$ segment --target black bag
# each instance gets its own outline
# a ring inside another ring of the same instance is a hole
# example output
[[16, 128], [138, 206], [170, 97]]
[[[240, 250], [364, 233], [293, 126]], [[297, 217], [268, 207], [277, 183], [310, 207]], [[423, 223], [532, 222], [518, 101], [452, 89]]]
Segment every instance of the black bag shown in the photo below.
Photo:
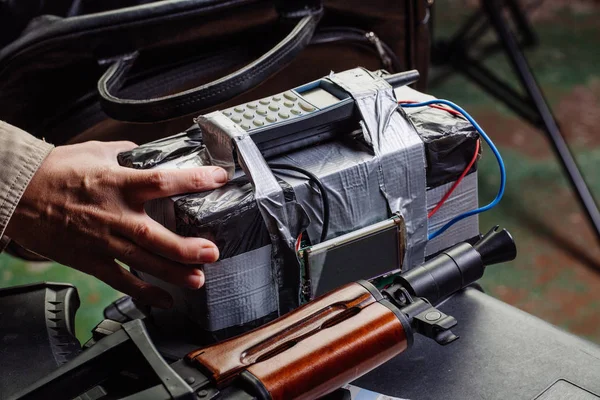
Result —
[[358, 0], [299, 1], [229, 0], [173, 0], [157, 1], [57, 0], [50, 3], [43, 0], [8, 0], [0, 4], [0, 25], [5, 42], [15, 38], [0, 51], [0, 118], [54, 144], [71, 143], [94, 139], [105, 140], [127, 139], [142, 143], [173, 134], [188, 127], [197, 114], [284, 90], [336, 71], [362, 66], [371, 69], [386, 68], [389, 72], [417, 68], [421, 73], [421, 85], [425, 82], [429, 57], [428, 0], [378, 0], [366, 2]]

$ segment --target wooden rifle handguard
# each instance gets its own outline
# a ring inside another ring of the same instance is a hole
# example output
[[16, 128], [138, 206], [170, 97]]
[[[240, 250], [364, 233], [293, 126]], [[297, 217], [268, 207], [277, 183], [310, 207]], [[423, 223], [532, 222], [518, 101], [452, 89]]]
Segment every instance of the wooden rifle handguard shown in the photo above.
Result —
[[270, 395], [271, 399], [312, 399], [326, 394], [355, 379], [403, 351], [407, 348], [407, 334], [392, 305], [382, 300], [379, 293], [373, 286], [368, 290], [360, 283], [352, 283], [323, 296], [272, 322], [251, 332], [193, 352], [186, 356], [187, 360], [208, 373], [219, 387], [225, 386], [233, 381], [241, 372], [246, 371], [253, 375]]

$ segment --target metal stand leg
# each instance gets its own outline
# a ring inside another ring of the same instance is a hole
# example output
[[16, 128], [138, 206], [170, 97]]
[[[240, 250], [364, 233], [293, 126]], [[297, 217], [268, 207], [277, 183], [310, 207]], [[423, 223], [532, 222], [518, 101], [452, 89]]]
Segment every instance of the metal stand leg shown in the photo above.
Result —
[[[449, 43], [437, 49], [438, 54], [437, 61], [441, 63], [449, 63], [492, 95], [500, 100], [520, 116], [545, 132], [568, 177], [581, 205], [584, 209], [599, 241], [600, 241], [600, 214], [596, 203], [562, 135], [550, 108], [533, 74], [523, 53], [517, 36], [511, 29], [503, 12], [505, 6], [507, 6], [518, 30], [523, 44], [527, 45], [535, 42], [535, 38], [526, 18], [515, 0], [482, 0], [482, 12], [477, 12]], [[490, 71], [482, 63], [468, 55], [468, 51], [490, 26], [497, 34], [502, 49], [508, 57], [526, 96], [522, 96]]]

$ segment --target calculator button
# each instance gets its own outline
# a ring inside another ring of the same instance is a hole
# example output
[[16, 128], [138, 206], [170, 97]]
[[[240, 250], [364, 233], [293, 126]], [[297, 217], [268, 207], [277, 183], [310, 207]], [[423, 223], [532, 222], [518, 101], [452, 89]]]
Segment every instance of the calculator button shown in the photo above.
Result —
[[290, 112], [295, 115], [301, 115], [302, 113], [303, 112], [299, 110], [294, 108], [295, 109], [291, 109]]
[[267, 116], [266, 119], [268, 122], [272, 123], [277, 121], [277, 118], [273, 116]]
[[268, 111], [263, 108], [259, 108], [256, 110], [257, 114], [264, 116], [267, 115]]
[[297, 99], [297, 98], [294, 94], [290, 92], [287, 92], [282, 95], [287, 99], [292, 101], [296, 101]]
[[247, 112], [243, 114], [244, 118], [248, 119], [250, 120], [254, 118], [254, 114], [249, 112]]
[[251, 109], [256, 109], [258, 106], [258, 104], [254, 103], [249, 103], [248, 102], [247, 107]]
[[245, 110], [245, 108], [240, 106], [236, 107], [235, 106], [234, 110], [239, 113], [243, 113]]
[[266, 99], [263, 99], [258, 102], [261, 104], [266, 105], [270, 104], [270, 100]]
[[240, 123], [242, 121], [240, 117], [238, 116], [235, 116], [231, 117], [231, 120], [236, 123]]
[[249, 124], [245, 123], [244, 123], [240, 125], [243, 129], [248, 130], [252, 127]]
[[282, 118], [285, 119], [289, 118], [289, 114], [288, 114], [285, 112], [281, 112], [277, 115]]
[[294, 103], [289, 101], [288, 101], [284, 102], [284, 104], [285, 106], [290, 108], [294, 106]]
[[264, 125], [264, 122], [263, 121], [259, 119], [256, 119], [253, 121], [254, 125], [259, 127]]
[[315, 108], [311, 105], [307, 103], [302, 102], [301, 101], [300, 106], [304, 111], [310, 112], [315, 110]]
[[276, 95], [271, 98], [275, 101], [279, 101], [281, 100], [281, 96], [280, 95]]
[[277, 111], [279, 110], [279, 106], [272, 104], [274, 105], [270, 105], [269, 108], [272, 111]]
[[222, 112], [225, 116], [230, 117], [232, 114], [233, 113], [229, 110], [225, 110], [227, 111], [222, 111]]

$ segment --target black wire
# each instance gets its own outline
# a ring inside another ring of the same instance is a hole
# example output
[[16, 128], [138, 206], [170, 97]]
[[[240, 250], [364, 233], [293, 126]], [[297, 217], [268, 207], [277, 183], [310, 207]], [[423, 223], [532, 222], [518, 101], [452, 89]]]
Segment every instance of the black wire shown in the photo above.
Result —
[[298, 172], [308, 177], [310, 181], [314, 182], [319, 189], [321, 196], [323, 204], [323, 225], [320, 242], [324, 242], [328, 234], [329, 222], [330, 206], [328, 196], [326, 191], [322, 183], [318, 177], [312, 173], [300, 167], [294, 165], [273, 163], [268, 163], [269, 167], [273, 169], [285, 170], [289, 170], [293, 171]]

